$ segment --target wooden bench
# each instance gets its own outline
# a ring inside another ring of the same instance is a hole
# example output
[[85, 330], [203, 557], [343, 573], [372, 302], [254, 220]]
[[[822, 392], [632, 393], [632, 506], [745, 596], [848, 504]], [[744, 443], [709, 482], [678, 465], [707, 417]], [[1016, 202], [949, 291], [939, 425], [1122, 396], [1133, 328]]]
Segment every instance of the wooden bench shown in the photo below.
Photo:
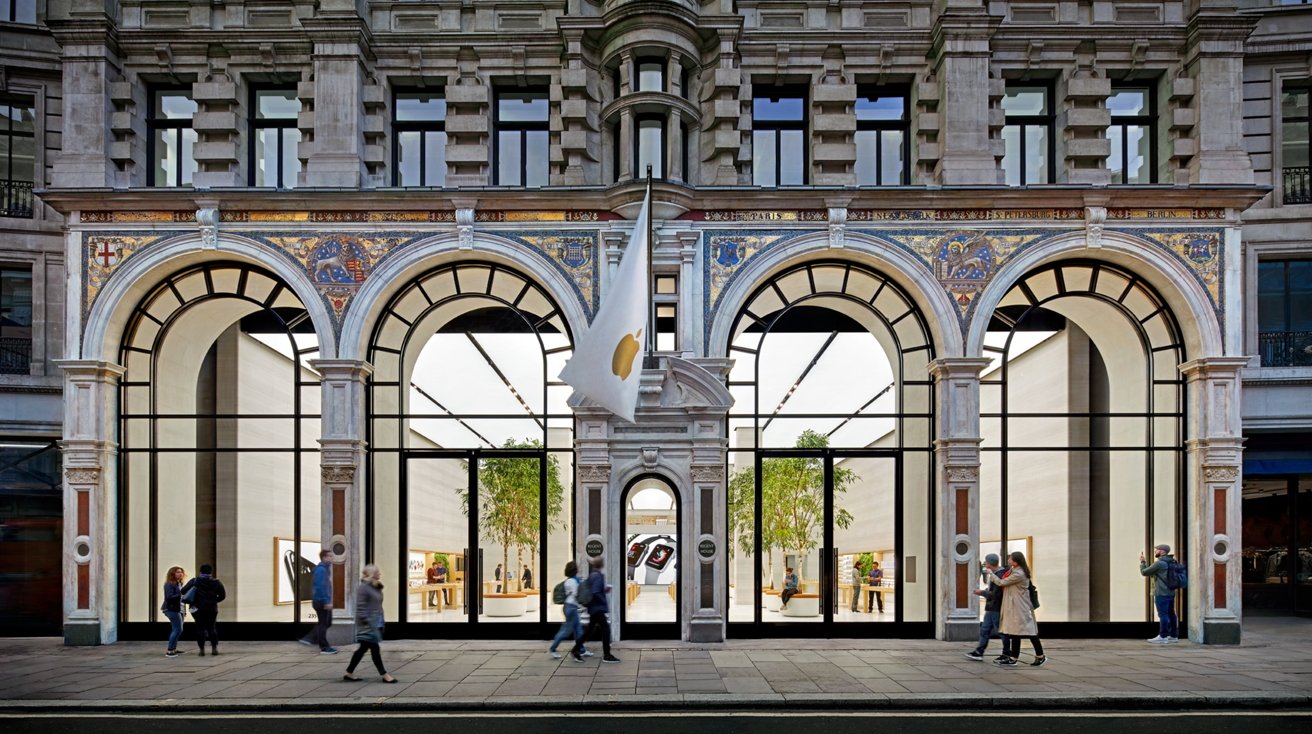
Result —
[[799, 593], [792, 596], [786, 606], [782, 606], [780, 611], [783, 616], [792, 617], [811, 617], [820, 616], [819, 595], [810, 593]]
[[516, 617], [523, 616], [527, 610], [528, 599], [527, 595], [518, 593], [506, 594], [485, 594], [483, 596], [483, 608], [482, 615], [490, 617]]

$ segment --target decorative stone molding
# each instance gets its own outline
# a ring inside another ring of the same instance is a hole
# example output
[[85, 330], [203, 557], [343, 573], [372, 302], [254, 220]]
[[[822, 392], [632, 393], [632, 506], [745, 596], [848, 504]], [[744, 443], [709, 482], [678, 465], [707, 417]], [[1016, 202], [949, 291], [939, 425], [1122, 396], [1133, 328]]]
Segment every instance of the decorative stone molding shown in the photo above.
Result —
[[847, 216], [847, 209], [844, 207], [830, 207], [828, 211], [829, 233], [829, 243], [831, 248], [840, 249], [845, 246], [845, 235]]
[[977, 467], [949, 467], [947, 470], [948, 480], [954, 482], [972, 482], [979, 480], [979, 471]]
[[1103, 207], [1085, 207], [1086, 231], [1086, 246], [1091, 249], [1101, 248], [1104, 223], [1107, 217], [1107, 209]]
[[691, 466], [691, 476], [694, 482], [699, 483], [718, 483], [724, 481], [725, 471], [723, 466], [714, 465], [712, 466]]
[[1240, 475], [1239, 467], [1229, 466], [1210, 466], [1205, 468], [1204, 472], [1206, 480], [1217, 482], [1232, 482], [1237, 480]]
[[455, 217], [457, 227], [459, 247], [462, 250], [472, 250], [474, 246], [474, 232], [475, 210], [472, 208], [460, 208], [456, 210]]
[[355, 479], [356, 467], [351, 465], [339, 465], [337, 466], [323, 466], [321, 472], [323, 482], [327, 484], [353, 484]]
[[199, 228], [203, 249], [212, 250], [217, 248], [218, 224], [220, 218], [218, 208], [201, 208], [196, 211], [195, 217]]
[[579, 482], [608, 482], [610, 477], [611, 466], [606, 464], [598, 464], [596, 465], [580, 465], [577, 470]]
[[99, 485], [101, 469], [98, 467], [71, 467], [66, 469], [65, 473], [66, 479], [69, 484], [82, 485]]
[[641, 451], [642, 465], [649, 470], [654, 469], [658, 464], [660, 452], [659, 447], [643, 447]]

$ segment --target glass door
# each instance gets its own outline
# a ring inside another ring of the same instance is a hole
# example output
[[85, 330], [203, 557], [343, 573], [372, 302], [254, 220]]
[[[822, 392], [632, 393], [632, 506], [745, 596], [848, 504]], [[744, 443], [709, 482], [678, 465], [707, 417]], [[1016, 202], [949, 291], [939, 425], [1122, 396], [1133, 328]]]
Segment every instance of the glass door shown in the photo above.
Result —
[[895, 455], [846, 453], [829, 456], [833, 503], [833, 552], [834, 573], [831, 590], [833, 621], [842, 624], [888, 624], [901, 619], [899, 590], [902, 513], [900, 464]]
[[470, 552], [477, 547], [470, 542], [470, 523], [467, 508], [472, 483], [468, 459], [461, 454], [411, 456], [405, 460], [406, 505], [400, 516], [406, 527], [404, 548], [406, 598], [403, 607], [406, 622], [425, 624], [448, 624], [469, 622], [472, 617], [470, 601], [477, 603], [469, 582], [476, 577], [477, 558]]

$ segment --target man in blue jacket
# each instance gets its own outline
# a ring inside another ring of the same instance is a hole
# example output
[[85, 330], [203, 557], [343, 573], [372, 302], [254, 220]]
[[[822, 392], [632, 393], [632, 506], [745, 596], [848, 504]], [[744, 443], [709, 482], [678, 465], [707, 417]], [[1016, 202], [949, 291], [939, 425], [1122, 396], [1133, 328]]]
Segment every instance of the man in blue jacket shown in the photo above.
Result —
[[320, 563], [314, 568], [313, 579], [312, 606], [317, 615], [317, 624], [315, 632], [315, 639], [320, 649], [321, 654], [336, 654], [337, 650], [328, 644], [328, 630], [332, 624], [332, 570], [331, 565], [332, 551], [323, 548], [320, 553]]
[[608, 617], [609, 611], [608, 596], [612, 588], [607, 585], [603, 571], [604, 561], [600, 556], [591, 560], [590, 564], [592, 568], [590, 576], [582, 583], [588, 586], [589, 597], [586, 604], [589, 615], [589, 622], [584, 634], [577, 639], [571, 654], [575, 662], [584, 663], [582, 652], [586, 641], [592, 639], [595, 633], [600, 633], [603, 647], [603, 663], [620, 663], [619, 659], [612, 655], [610, 647], [611, 630]]

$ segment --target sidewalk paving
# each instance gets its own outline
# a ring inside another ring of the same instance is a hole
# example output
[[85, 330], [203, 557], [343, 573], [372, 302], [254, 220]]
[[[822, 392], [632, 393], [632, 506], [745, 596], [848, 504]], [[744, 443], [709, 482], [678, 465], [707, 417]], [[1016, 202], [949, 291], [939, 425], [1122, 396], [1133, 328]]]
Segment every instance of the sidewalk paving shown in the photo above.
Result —
[[571, 708], [816, 708], [846, 710], [877, 708], [1163, 708], [1312, 707], [1312, 620], [1281, 618], [1247, 622], [1243, 646], [1149, 645], [1139, 641], [1057, 640], [1044, 643], [1051, 660], [1046, 667], [1008, 669], [963, 658], [970, 645], [921, 640], [741, 640], [716, 645], [623, 641], [614, 648], [622, 663], [601, 665], [597, 656], [582, 664], [548, 657], [545, 643], [514, 641], [385, 641], [383, 659], [400, 684], [382, 684], [367, 657], [356, 671], [366, 682], [342, 682], [350, 650], [329, 657], [297, 643], [225, 642], [218, 657], [199, 657], [192, 642], [179, 658], [164, 658], [164, 643], [126, 643], [94, 648], [68, 648], [55, 639], [0, 639], [0, 667], [8, 676], [0, 697], [0, 712], [55, 710], [112, 711], [190, 708], [223, 711], [278, 709], [322, 711], [382, 707], [394, 710], [470, 710]]

